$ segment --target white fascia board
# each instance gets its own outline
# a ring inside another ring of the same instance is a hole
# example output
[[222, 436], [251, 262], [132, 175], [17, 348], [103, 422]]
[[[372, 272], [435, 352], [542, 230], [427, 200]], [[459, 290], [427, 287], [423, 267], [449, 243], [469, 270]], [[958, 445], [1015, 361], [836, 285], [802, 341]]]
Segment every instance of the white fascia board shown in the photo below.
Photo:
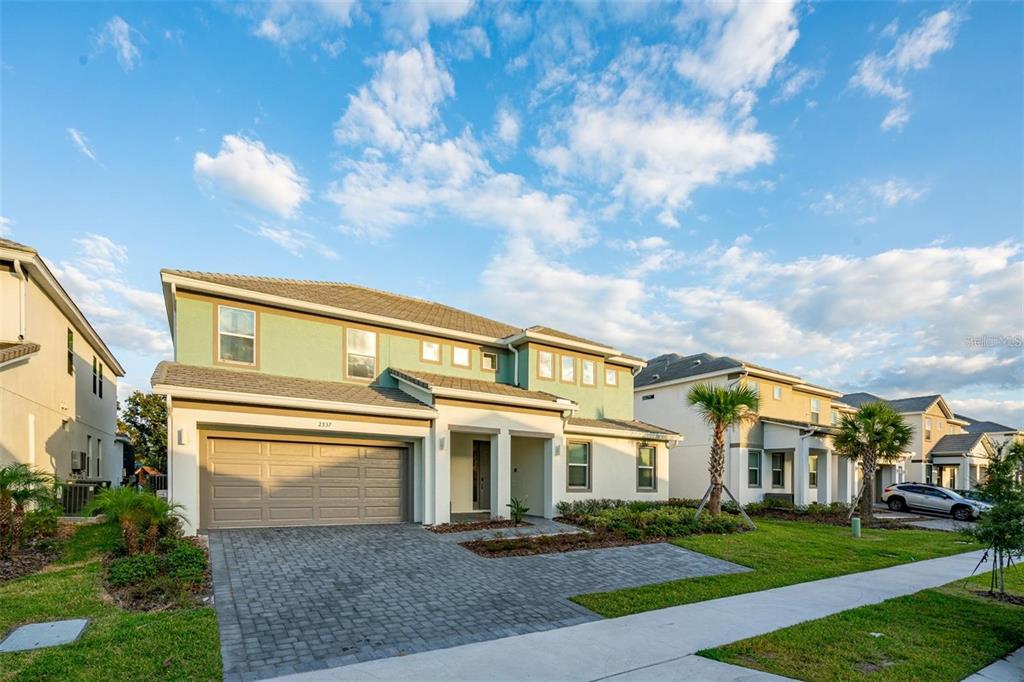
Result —
[[443, 397], [502, 405], [529, 407], [554, 411], [563, 412], [567, 410], [575, 411], [579, 408], [576, 403], [559, 398], [555, 401], [527, 398], [460, 389], [456, 389], [433, 386], [426, 388], [420, 384], [400, 376], [391, 375], [401, 383], [422, 391], [427, 391], [435, 397]]
[[606, 358], [606, 362], [621, 365], [644, 369], [647, 365], [647, 361], [638, 360], [621, 356], [614, 356]]
[[832, 398], [842, 397], [843, 393], [834, 390], [802, 383], [793, 384], [793, 388], [806, 393], [811, 393], [821, 395]]
[[80, 334], [87, 339], [103, 359], [105, 364], [119, 377], [123, 377], [126, 372], [74, 301], [50, 271], [41, 256], [23, 250], [0, 247], [0, 259], [9, 260], [20, 260], [29, 270], [48, 297], [52, 300]]
[[183, 387], [159, 384], [153, 384], [153, 393], [170, 396], [177, 399], [205, 400], [219, 402], [313, 410], [406, 418], [433, 419], [439, 414], [433, 409], [383, 407], [362, 404], [275, 396]]
[[564, 428], [564, 434], [603, 436], [608, 437], [623, 438], [631, 440], [650, 440], [662, 442], [680, 442], [684, 440], [682, 434], [671, 434], [636, 431], [627, 431], [616, 429], [610, 429], [586, 426], [566, 425]]
[[566, 338], [525, 330], [501, 340], [506, 344], [517, 345], [527, 342], [537, 342], [552, 346], [581, 350], [605, 357], [619, 358], [619, 351], [612, 347], [571, 340]]
[[508, 346], [500, 340], [493, 337], [465, 332], [378, 315], [360, 312], [338, 307], [302, 301], [297, 299], [255, 292], [245, 289], [203, 281], [169, 273], [161, 273], [162, 281], [166, 283], [173, 283], [186, 289], [248, 301], [266, 304], [282, 308], [307, 312], [330, 317], [361, 321], [385, 327], [445, 337], [504, 349]]

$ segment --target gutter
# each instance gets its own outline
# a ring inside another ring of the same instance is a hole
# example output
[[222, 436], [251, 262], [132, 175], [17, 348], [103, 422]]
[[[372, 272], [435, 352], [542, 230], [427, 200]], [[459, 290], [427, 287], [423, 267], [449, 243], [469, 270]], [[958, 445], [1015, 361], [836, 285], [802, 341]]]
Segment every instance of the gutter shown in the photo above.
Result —
[[447, 388], [429, 385], [425, 386], [418, 382], [410, 380], [395, 374], [391, 374], [396, 380], [421, 390], [426, 390], [435, 397], [444, 397], [477, 401], [498, 405], [504, 405], [530, 407], [561, 412], [568, 410], [575, 411], [579, 407], [574, 403], [560, 398], [554, 401], [532, 398], [526, 398], [459, 389]]
[[410, 408], [384, 407], [353, 403], [346, 403], [311, 399], [295, 398], [258, 394], [246, 394], [235, 392], [207, 389], [200, 389], [153, 383], [153, 393], [180, 399], [204, 400], [240, 404], [281, 407], [382, 416], [423, 419], [432, 419], [438, 415], [437, 411], [431, 408]]

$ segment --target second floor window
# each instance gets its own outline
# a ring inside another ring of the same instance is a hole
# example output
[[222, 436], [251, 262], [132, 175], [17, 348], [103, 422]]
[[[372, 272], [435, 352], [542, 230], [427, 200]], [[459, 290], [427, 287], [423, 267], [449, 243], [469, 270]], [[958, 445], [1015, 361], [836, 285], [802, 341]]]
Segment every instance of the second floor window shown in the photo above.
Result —
[[496, 372], [498, 369], [498, 358], [497, 353], [484, 351], [481, 355], [481, 368], [486, 371], [492, 371]]
[[92, 392], [97, 395], [98, 392], [98, 360], [94, 355], [92, 366]]
[[810, 401], [810, 421], [813, 423], [819, 423], [820, 419], [820, 400], [811, 398]]
[[839, 414], [837, 410], [833, 409], [831, 411], [831, 423], [834, 427], [839, 425]]
[[223, 362], [251, 365], [255, 365], [255, 319], [256, 315], [254, 311], [223, 306], [219, 306], [218, 335], [218, 359]]
[[568, 356], [561, 356], [561, 371], [560, 375], [563, 382], [575, 383], [575, 358]]
[[779, 386], [773, 386], [773, 399], [778, 400], [782, 400], [782, 388]]
[[605, 384], [609, 386], [617, 386], [618, 382], [617, 380], [618, 376], [618, 372], [614, 369], [605, 368]]
[[932, 419], [929, 417], [925, 417], [925, 440], [929, 442], [932, 438]]
[[98, 367], [98, 397], [102, 399], [103, 398], [104, 380], [104, 370], [101, 362]]
[[441, 362], [441, 346], [438, 342], [423, 341], [421, 348], [421, 359], [426, 362], [439, 363]]
[[452, 363], [454, 366], [465, 367], [470, 367], [470, 348], [459, 346], [453, 346], [452, 355]]
[[74, 374], [74, 333], [71, 329], [67, 329], [67, 372], [70, 376]]
[[376, 374], [376, 333], [362, 329], [348, 328], [346, 336], [346, 361], [347, 373], [349, 377], [361, 379], [373, 379]]
[[582, 384], [589, 386], [594, 386], [596, 381], [595, 374], [595, 363], [591, 360], [584, 359], [582, 362], [581, 376], [582, 374]]
[[538, 351], [537, 355], [538, 369], [538, 377], [544, 379], [554, 379], [554, 357], [552, 353], [547, 351]]
[[756, 396], [760, 397], [760, 388], [758, 383], [753, 381], [747, 381], [747, 386]]

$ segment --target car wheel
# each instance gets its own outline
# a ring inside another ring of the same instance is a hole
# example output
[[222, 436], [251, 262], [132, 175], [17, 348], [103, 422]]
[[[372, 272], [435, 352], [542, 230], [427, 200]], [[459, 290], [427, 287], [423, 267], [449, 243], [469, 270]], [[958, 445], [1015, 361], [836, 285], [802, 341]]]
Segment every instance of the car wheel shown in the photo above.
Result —
[[962, 506], [957, 506], [952, 510], [952, 514], [953, 518], [959, 521], [969, 521], [973, 516], [971, 511], [969, 508]]
[[888, 507], [891, 511], [898, 512], [904, 511], [906, 508], [906, 506], [903, 499], [899, 497], [893, 497], [888, 500]]

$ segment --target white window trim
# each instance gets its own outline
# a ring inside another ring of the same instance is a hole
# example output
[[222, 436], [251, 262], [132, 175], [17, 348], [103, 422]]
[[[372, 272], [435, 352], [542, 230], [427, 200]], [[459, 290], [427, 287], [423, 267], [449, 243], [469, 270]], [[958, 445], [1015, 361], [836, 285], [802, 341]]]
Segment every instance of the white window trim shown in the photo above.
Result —
[[[592, 464], [593, 450], [592, 443], [584, 441], [571, 441], [567, 443], [566, 451], [567, 468], [566, 473], [566, 490], [569, 491], [583, 492], [592, 490]], [[587, 454], [587, 464], [573, 463], [569, 461], [568, 452], [568, 448], [573, 445], [585, 445]], [[586, 471], [586, 486], [574, 486], [570, 484], [571, 477], [568, 475], [572, 467], [584, 467]]]
[[[763, 488], [763, 451], [756, 449], [748, 449], [748, 460], [747, 464], [748, 480], [748, 487], [760, 489]], [[749, 472], [754, 469], [750, 465], [750, 456], [756, 453], [758, 464], [756, 468], [757, 474], [757, 483], [755, 484], [750, 483]]]
[[[770, 467], [771, 479], [770, 484], [772, 489], [785, 489], [785, 453], [771, 453], [771, 458]], [[781, 483], [777, 486], [774, 481], [774, 472], [777, 470], [774, 465], [775, 463], [775, 454], [779, 454], [781, 459], [781, 468], [777, 471], [781, 472]]]
[[[638, 446], [637, 451], [637, 491], [650, 492], [657, 492], [657, 476], [656, 472], [657, 456], [657, 450], [656, 446]], [[640, 451], [645, 448], [652, 450], [652, 457], [650, 465], [641, 465]], [[651, 486], [644, 486], [640, 485], [640, 472], [647, 469], [651, 470]]]
[[773, 386], [773, 390], [772, 395], [773, 395], [773, 399], [778, 400], [782, 400], [782, 390], [781, 386]]
[[[596, 386], [597, 380], [596, 381], [597, 364], [592, 360], [582, 358], [580, 370], [581, 370], [580, 377], [581, 384], [585, 386]], [[591, 368], [591, 381], [587, 383], [585, 368], [588, 364]]]
[[[471, 348], [464, 346], [454, 345], [452, 348], [452, 366], [458, 367], [469, 368], [472, 364]], [[466, 355], [466, 359], [465, 363], [457, 361], [456, 357], [458, 351], [464, 351]]]
[[[421, 361], [437, 364], [442, 362], [442, 347], [439, 342], [429, 341], [423, 340], [425, 341], [421, 341]], [[428, 346], [436, 349], [436, 357], [428, 357], [427, 352]]]
[[810, 401], [810, 421], [813, 423], [820, 423], [821, 407], [819, 399], [811, 398]]
[[[819, 456], [812, 454], [808, 454], [808, 488], [817, 489], [818, 485], [818, 467], [820, 463]], [[812, 470], [811, 463], [812, 458], [814, 462], [814, 466]], [[813, 483], [811, 479], [812, 474], [814, 478]]]
[[[498, 353], [490, 351], [481, 351], [481, 370], [497, 372], [499, 369], [499, 364]], [[493, 365], [491, 368], [485, 367], [484, 359], [488, 357], [493, 358]]]
[[[559, 361], [559, 378], [561, 382], [576, 384], [576, 358], [573, 356], [560, 356]], [[571, 377], [566, 378], [566, 360], [571, 361]]]
[[[255, 310], [240, 308], [232, 306], [218, 305], [217, 326], [217, 358], [220, 363], [232, 364], [244, 366], [256, 366], [257, 348], [256, 334], [257, 322], [257, 314]], [[222, 356], [221, 336], [226, 336], [238, 338], [252, 339], [253, 343], [253, 357], [251, 362], [245, 362], [234, 360], [226, 360]], [[220, 325], [221, 315], [223, 310], [231, 310], [248, 313], [252, 314], [253, 324], [253, 332], [252, 336], [229, 332], [223, 332]]]
[[[610, 368], [605, 368], [605, 384], [609, 386], [618, 386], [618, 371], [614, 369]], [[609, 377], [614, 377], [610, 382]]]

